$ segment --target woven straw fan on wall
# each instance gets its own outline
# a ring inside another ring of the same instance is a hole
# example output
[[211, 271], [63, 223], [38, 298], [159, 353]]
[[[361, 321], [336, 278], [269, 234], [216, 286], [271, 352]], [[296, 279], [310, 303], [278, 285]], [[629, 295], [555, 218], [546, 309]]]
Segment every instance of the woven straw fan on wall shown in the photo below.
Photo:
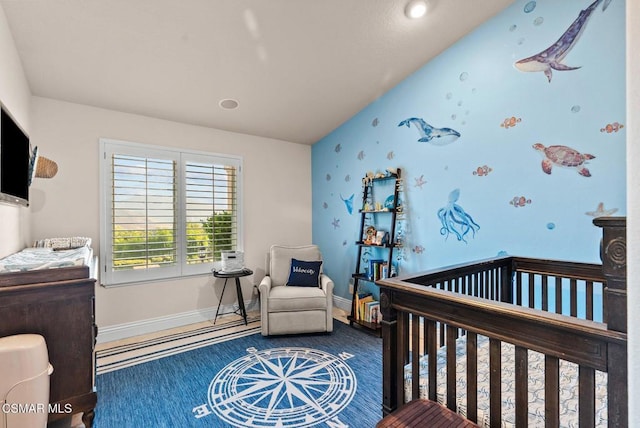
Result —
[[56, 162], [47, 158], [43, 156], [39, 156], [37, 161], [36, 168], [35, 177], [42, 178], [51, 178], [56, 175], [58, 170], [58, 166]]
[[30, 177], [34, 176], [40, 178], [53, 178], [57, 174], [58, 170], [58, 166], [56, 162], [46, 157], [42, 156], [38, 154], [38, 149], [36, 146], [32, 151], [30, 162]]

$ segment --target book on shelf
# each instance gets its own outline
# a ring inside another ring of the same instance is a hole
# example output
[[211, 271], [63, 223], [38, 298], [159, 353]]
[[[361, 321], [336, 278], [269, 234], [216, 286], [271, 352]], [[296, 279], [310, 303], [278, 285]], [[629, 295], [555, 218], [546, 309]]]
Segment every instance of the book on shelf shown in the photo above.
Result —
[[356, 320], [363, 320], [364, 313], [363, 309], [363, 305], [369, 302], [374, 300], [371, 293], [355, 293], [355, 311], [354, 315]]
[[380, 259], [371, 259], [369, 262], [369, 266], [368, 279], [371, 280], [376, 281], [380, 279], [384, 279], [389, 277], [389, 266], [387, 261]]
[[355, 298], [356, 299], [355, 306], [355, 320], [360, 321], [377, 324], [381, 321], [380, 303], [376, 301], [371, 293], [356, 293]]
[[377, 230], [376, 233], [375, 241], [375, 245], [381, 245], [383, 246], [388, 244], [389, 240], [389, 233], [385, 231], [381, 230]]
[[373, 300], [365, 303], [362, 307], [362, 321], [370, 323], [378, 324], [381, 320], [380, 305], [378, 301]]
[[366, 317], [366, 308], [367, 304], [374, 301], [374, 300], [373, 296], [369, 294], [366, 297], [359, 299], [358, 314], [358, 320], [360, 320], [364, 321]]
[[383, 262], [383, 263], [381, 266], [381, 271], [380, 273], [381, 279], [385, 279], [389, 277], [389, 269], [388, 262]]
[[370, 259], [369, 262], [369, 266], [368, 275], [369, 279], [374, 281], [378, 279], [379, 273], [379, 265], [385, 261], [381, 259]]
[[379, 302], [376, 302], [376, 304], [371, 306], [370, 309], [370, 318], [372, 323], [379, 324], [382, 320], [382, 314], [380, 310], [380, 306]]

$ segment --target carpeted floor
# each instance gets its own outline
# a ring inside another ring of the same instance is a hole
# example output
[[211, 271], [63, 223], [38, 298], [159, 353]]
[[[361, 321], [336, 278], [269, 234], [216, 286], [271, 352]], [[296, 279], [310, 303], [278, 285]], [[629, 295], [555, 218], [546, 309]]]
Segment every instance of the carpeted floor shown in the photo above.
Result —
[[280, 427], [372, 428], [381, 417], [381, 340], [336, 321], [333, 334], [303, 335], [265, 338], [256, 333], [101, 374], [97, 378], [98, 404], [94, 426], [98, 428], [127, 427]]

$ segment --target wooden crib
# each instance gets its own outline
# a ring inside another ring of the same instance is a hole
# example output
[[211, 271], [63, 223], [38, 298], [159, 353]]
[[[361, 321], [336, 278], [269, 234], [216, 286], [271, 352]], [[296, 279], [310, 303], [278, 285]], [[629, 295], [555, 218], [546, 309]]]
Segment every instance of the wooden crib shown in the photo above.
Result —
[[[604, 229], [601, 247], [602, 265], [515, 257], [503, 257], [379, 281], [383, 340], [383, 417], [401, 408], [410, 400], [420, 397], [435, 401], [479, 424], [492, 427], [541, 425], [546, 427], [571, 426], [590, 427], [604, 424], [613, 427], [628, 427], [627, 377], [626, 218], [596, 218], [593, 223]], [[564, 366], [575, 367], [575, 391], [577, 406], [566, 409], [567, 397], [559, 393], [568, 377], [562, 370]], [[484, 345], [487, 349], [487, 387], [479, 386], [484, 380], [478, 358]], [[541, 357], [542, 380], [533, 380], [531, 359]], [[531, 394], [531, 382], [540, 382], [542, 393]], [[513, 388], [502, 386], [507, 371], [513, 380]], [[512, 353], [513, 362], [507, 367], [502, 362], [507, 352]], [[542, 396], [543, 406], [534, 410], [531, 404]], [[478, 411], [482, 396], [486, 396], [486, 411]], [[605, 408], [596, 416], [597, 404]], [[576, 421], [568, 421], [569, 414], [574, 414]]]

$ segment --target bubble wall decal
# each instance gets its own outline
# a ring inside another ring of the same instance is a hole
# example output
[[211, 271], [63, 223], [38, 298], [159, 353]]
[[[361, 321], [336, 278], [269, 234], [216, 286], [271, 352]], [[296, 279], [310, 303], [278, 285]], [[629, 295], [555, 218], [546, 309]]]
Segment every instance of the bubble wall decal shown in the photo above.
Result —
[[524, 11], [525, 13], [529, 13], [533, 11], [536, 7], [536, 1], [529, 1], [524, 7]]

